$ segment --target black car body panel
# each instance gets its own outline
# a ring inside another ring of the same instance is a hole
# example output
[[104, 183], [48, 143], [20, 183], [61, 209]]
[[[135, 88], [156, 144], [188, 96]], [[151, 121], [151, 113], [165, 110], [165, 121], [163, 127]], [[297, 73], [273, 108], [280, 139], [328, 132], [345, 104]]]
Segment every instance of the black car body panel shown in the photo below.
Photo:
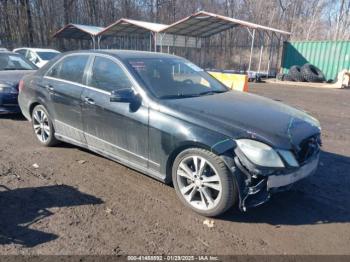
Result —
[[305, 138], [319, 132], [319, 129], [304, 120], [307, 116], [302, 112], [278, 102], [255, 95], [236, 91], [231, 92], [194, 98], [169, 100], [161, 101], [167, 110], [167, 114], [177, 114], [178, 118], [184, 119], [190, 122], [195, 122], [201, 125], [232, 138], [242, 138], [251, 137], [282, 149], [290, 149], [294, 145], [298, 145]]
[[21, 111], [19, 107], [17, 97], [18, 99], [18, 84], [21, 79], [26, 75], [35, 72], [34, 70], [15, 70], [13, 71], [0, 71], [0, 84], [2, 84], [13, 88], [13, 90], [17, 90], [17, 92], [10, 92], [4, 93], [0, 92], [0, 114], [18, 113], [22, 112]]
[[[0, 114], [20, 113], [21, 111], [19, 107], [17, 98], [18, 96], [18, 85], [20, 80], [26, 75], [34, 73], [37, 67], [29, 61], [25, 59], [21, 56], [17, 54], [7, 51], [0, 51], [0, 88], [5, 88], [6, 91], [0, 90]], [[7, 64], [8, 66], [9, 57], [16, 57], [16, 59], [21, 60], [30, 68], [34, 70], [28, 70], [28, 68], [21, 68], [20, 64], [18, 68], [6, 68]], [[25, 70], [19, 70], [21, 69], [27, 69]]]
[[85, 103], [82, 107], [82, 113], [85, 135], [89, 147], [104, 148], [108, 154], [117, 155], [132, 162], [136, 162], [142, 167], [147, 168], [148, 164], [148, 116], [149, 112], [148, 107], [143, 104], [137, 105], [137, 109], [132, 109], [133, 104], [125, 103], [114, 103], [109, 101], [110, 95], [106, 93], [102, 93], [98, 91], [89, 89], [85, 89], [83, 93], [83, 97], [90, 97], [95, 103]]
[[[50, 62], [32, 76], [25, 77], [25, 90], [20, 93], [19, 100], [22, 112], [30, 121], [32, 108], [37, 104], [42, 104], [46, 107], [54, 125], [57, 138], [92, 150], [165, 182], [171, 182], [170, 173], [172, 162], [178, 153], [187, 148], [194, 147], [204, 148], [220, 156], [235, 177], [239, 189], [240, 207], [244, 210], [250, 206], [256, 206], [269, 199], [268, 180], [269, 175], [282, 175], [297, 171], [294, 167], [279, 168], [265, 168], [254, 165], [242, 155], [236, 144], [236, 139], [247, 138], [261, 141], [277, 150], [291, 150], [297, 155], [302, 151], [303, 143], [313, 137], [319, 140], [320, 130], [312, 118], [305, 113], [275, 101], [254, 95], [231, 91], [219, 94], [210, 94], [202, 96], [179, 99], [155, 99], [126, 62], [127, 59], [137, 57], [175, 57], [170, 55], [153, 53], [130, 51], [81, 51], [62, 55]], [[108, 57], [122, 66], [133, 85], [136, 98], [128, 103], [110, 102], [111, 93], [88, 86], [90, 75], [91, 59], [95, 56]], [[62, 58], [77, 54], [91, 55], [86, 67], [81, 84], [45, 76], [46, 72]], [[318, 155], [318, 140], [317, 147], [303, 164], [308, 164], [310, 160]]]
[[8, 70], [6, 71], [0, 71], [0, 81], [2, 81], [13, 84], [14, 85], [18, 85], [19, 80], [23, 78], [25, 75], [30, 74], [35, 72], [35, 70]]

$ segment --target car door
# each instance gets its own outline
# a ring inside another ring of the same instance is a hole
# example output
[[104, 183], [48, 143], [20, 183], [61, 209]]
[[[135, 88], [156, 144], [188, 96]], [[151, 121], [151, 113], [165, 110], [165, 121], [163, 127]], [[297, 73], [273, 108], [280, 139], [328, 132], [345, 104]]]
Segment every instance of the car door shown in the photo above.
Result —
[[139, 101], [130, 103], [120, 102], [111, 102], [110, 98], [112, 90], [125, 89], [131, 89], [133, 85], [132, 80], [125, 69], [119, 61], [114, 58], [100, 55], [96, 55], [90, 66], [87, 83], [88, 87], [84, 89], [82, 96], [83, 104], [82, 110], [84, 131], [88, 146], [95, 150], [97, 150], [128, 163], [141, 167], [147, 167], [148, 163], [148, 107]]
[[86, 144], [86, 142], [83, 131], [81, 112], [81, 97], [84, 87], [83, 82], [85, 79], [85, 69], [90, 56], [87, 54], [73, 54], [65, 57], [57, 62], [48, 72], [45, 76], [42, 82], [42, 86], [48, 90], [50, 103], [49, 101], [49, 113], [52, 113], [55, 125], [55, 131], [57, 136], [75, 143]]

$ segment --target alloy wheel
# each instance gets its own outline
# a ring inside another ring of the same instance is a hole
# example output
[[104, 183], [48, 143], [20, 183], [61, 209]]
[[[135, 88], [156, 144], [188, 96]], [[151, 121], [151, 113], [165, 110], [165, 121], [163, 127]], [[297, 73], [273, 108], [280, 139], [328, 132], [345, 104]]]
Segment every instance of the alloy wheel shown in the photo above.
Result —
[[50, 127], [48, 117], [46, 113], [43, 110], [39, 109], [37, 110], [35, 110], [33, 114], [33, 125], [34, 131], [37, 137], [42, 143], [46, 143], [50, 137]]
[[208, 160], [201, 156], [194, 155], [185, 158], [181, 161], [178, 167], [177, 172], [177, 180], [181, 194], [188, 203], [195, 208], [206, 211], [215, 208], [218, 204], [220, 200], [222, 193], [222, 184], [220, 178], [217, 171], [214, 167]]

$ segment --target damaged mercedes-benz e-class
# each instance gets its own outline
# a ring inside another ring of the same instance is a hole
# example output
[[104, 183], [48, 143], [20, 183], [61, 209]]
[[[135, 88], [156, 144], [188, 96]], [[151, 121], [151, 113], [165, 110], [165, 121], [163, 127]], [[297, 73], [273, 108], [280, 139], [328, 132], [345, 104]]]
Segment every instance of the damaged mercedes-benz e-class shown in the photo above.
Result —
[[186, 205], [202, 215], [215, 216], [224, 212], [234, 205], [238, 205], [241, 210], [260, 205], [268, 200], [273, 192], [287, 189], [295, 182], [314, 173], [318, 164], [321, 141], [319, 121], [301, 111], [275, 101], [247, 93], [231, 91], [203, 70], [185, 59], [173, 55], [145, 52], [104, 50], [106, 51], [82, 51], [63, 54], [47, 64], [33, 75], [26, 76], [21, 84], [19, 102], [22, 112], [32, 123], [34, 133], [40, 143], [46, 146], [52, 146], [59, 141], [63, 141], [84, 147], [167, 183], [172, 183], [180, 200]]

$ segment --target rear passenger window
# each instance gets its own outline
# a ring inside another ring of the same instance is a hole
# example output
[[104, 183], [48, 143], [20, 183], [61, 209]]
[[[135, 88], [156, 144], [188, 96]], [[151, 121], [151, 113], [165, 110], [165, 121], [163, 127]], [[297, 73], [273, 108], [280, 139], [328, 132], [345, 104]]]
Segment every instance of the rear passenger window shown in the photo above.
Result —
[[131, 88], [132, 84], [127, 76], [120, 66], [111, 60], [107, 58], [97, 56], [95, 59], [93, 64], [91, 77], [89, 85], [93, 87], [101, 89], [107, 91], [111, 91], [120, 89]]
[[54, 66], [48, 71], [47, 76], [58, 78], [78, 83], [83, 83], [83, 77], [86, 64], [88, 60], [89, 56], [85, 55], [75, 55], [73, 56], [69, 56], [65, 58]]

